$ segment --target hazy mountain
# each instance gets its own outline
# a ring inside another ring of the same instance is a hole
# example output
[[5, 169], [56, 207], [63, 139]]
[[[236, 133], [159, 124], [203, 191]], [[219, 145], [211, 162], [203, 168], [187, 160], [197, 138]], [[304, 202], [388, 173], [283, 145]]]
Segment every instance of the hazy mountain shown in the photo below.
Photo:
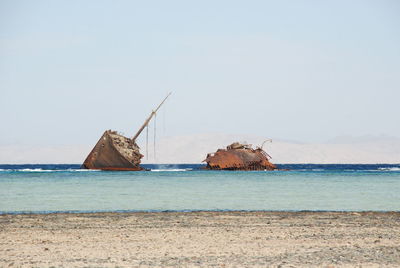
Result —
[[[355, 142], [349, 139], [345, 140], [321, 144], [274, 140], [271, 142], [265, 142], [264, 149], [268, 154], [272, 156], [272, 161], [276, 163], [400, 163], [400, 139], [379, 137], [379, 139], [375, 138], [365, 139]], [[224, 148], [234, 141], [247, 142], [256, 146], [260, 146], [269, 137], [263, 137], [248, 135], [203, 134], [186, 136], [176, 137], [166, 137], [159, 140], [156, 146], [156, 160], [153, 156], [153, 148], [151, 144], [149, 147], [149, 160], [144, 159], [143, 162], [154, 163], [198, 163], [205, 159], [207, 153], [216, 151], [219, 148]]]
[[[272, 157], [272, 162], [277, 163], [400, 163], [400, 138], [381, 136], [366, 136], [364, 137], [340, 137], [325, 143], [306, 143], [275, 140], [265, 143], [264, 148]], [[148, 159], [143, 158], [143, 163], [201, 163], [209, 152], [213, 152], [235, 141], [251, 143], [254, 147], [259, 146], [269, 137], [264, 137], [248, 135], [206, 134], [166, 137], [160, 138], [156, 144], [156, 158], [154, 158], [154, 150], [153, 145], [149, 143], [148, 154]], [[32, 146], [10, 145], [0, 146], [0, 163], [82, 163], [94, 144], [86, 145], [56, 146]], [[146, 148], [141, 144], [141, 153], [146, 154]]]

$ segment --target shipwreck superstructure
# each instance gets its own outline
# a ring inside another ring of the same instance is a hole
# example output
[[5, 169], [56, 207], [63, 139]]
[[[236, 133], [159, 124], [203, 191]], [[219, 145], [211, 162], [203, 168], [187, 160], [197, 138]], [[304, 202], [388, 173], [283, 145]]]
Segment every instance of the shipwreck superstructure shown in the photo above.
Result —
[[272, 158], [262, 149], [262, 146], [255, 149], [253, 149], [251, 145], [248, 144], [235, 142], [228, 146], [224, 149], [219, 149], [214, 153], [209, 153], [206, 158], [203, 162], [207, 163], [206, 169], [215, 170], [274, 170], [278, 168], [268, 160]]
[[151, 120], [156, 114], [159, 109], [166, 100], [171, 94], [170, 92], [154, 111], [152, 111], [150, 115], [132, 138], [125, 137], [115, 131], [109, 130], [105, 131], [92, 150], [87, 157], [82, 165], [82, 168], [87, 169], [92, 169], [116, 171], [135, 171], [144, 170], [140, 165], [143, 156], [140, 152], [140, 149], [136, 142], [136, 140], [142, 132], [148, 125]]

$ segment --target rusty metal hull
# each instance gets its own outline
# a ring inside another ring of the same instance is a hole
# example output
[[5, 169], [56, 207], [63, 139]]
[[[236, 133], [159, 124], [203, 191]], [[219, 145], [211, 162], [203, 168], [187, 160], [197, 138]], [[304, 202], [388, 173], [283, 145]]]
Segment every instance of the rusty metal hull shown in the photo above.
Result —
[[82, 168], [115, 171], [138, 171], [143, 169], [140, 165], [140, 159], [144, 156], [139, 153], [139, 147], [132, 140], [127, 138], [112, 131], [108, 130], [103, 133], [103, 134], [82, 165]]
[[278, 168], [268, 160], [268, 156], [263, 150], [259, 148], [255, 149], [249, 148], [236, 148], [238, 149], [229, 148], [233, 145], [227, 147], [227, 149], [220, 149], [216, 152], [212, 154], [208, 154], [206, 159], [203, 161], [207, 163], [207, 169], [216, 170], [273, 170]]

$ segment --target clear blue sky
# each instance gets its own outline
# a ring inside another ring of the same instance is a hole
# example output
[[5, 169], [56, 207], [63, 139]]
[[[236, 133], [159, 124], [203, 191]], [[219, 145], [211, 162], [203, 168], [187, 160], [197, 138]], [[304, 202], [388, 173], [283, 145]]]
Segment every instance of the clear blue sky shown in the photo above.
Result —
[[174, 92], [166, 107], [167, 135], [177, 135], [210, 132], [250, 134], [275, 138], [305, 141], [324, 141], [340, 135], [388, 135], [400, 137], [400, 1], [161, 1], [0, 1], [0, 144], [93, 144], [105, 129], [115, 129], [130, 135], [134, 134], [151, 110], [170, 90]]

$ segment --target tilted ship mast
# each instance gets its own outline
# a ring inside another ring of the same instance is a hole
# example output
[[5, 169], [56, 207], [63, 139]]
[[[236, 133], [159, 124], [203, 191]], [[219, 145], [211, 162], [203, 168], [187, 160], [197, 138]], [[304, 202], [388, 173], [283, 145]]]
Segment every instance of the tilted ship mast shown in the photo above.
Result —
[[170, 92], [158, 106], [155, 110], [152, 111], [150, 115], [146, 120], [139, 130], [137, 132], [133, 138], [131, 139], [134, 141], [136, 140], [138, 136], [139, 136], [146, 126], [148, 126], [149, 123], [153, 116], [156, 115], [157, 112], [162, 105], [166, 100], [172, 93]]
[[82, 165], [82, 168], [87, 169], [109, 170], [114, 171], [138, 171], [143, 169], [140, 165], [143, 156], [140, 152], [140, 147], [136, 144], [136, 140], [141, 133], [148, 125], [151, 120], [156, 114], [159, 109], [166, 100], [171, 94], [170, 92], [159, 105], [156, 109], [151, 112], [150, 116], [146, 119], [144, 123], [137, 132], [132, 139], [123, 136], [115, 131], [110, 130], [106, 130], [101, 137], [87, 157]]

